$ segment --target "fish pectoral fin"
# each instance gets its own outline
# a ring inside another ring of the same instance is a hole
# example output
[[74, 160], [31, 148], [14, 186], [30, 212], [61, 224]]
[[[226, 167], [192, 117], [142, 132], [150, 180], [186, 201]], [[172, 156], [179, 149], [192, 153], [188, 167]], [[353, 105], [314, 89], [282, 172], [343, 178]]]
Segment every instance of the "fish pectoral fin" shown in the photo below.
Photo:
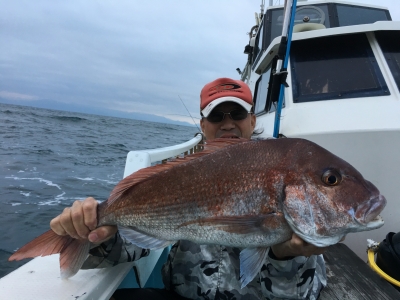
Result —
[[241, 288], [244, 288], [249, 282], [253, 280], [260, 270], [266, 259], [268, 251], [268, 248], [245, 248], [240, 253], [240, 274]]
[[173, 241], [169, 241], [156, 238], [139, 232], [133, 227], [127, 227], [119, 225], [118, 230], [121, 236], [125, 238], [130, 242], [142, 248], [151, 250], [160, 249], [167, 247], [169, 245], [174, 243]]
[[271, 212], [270, 214], [260, 215], [232, 216], [221, 216], [190, 221], [182, 224], [178, 227], [188, 226], [194, 224], [201, 226], [212, 226], [217, 229], [227, 232], [241, 234], [247, 234], [260, 232], [267, 233], [275, 227], [280, 224], [279, 220], [285, 220], [278, 214]]

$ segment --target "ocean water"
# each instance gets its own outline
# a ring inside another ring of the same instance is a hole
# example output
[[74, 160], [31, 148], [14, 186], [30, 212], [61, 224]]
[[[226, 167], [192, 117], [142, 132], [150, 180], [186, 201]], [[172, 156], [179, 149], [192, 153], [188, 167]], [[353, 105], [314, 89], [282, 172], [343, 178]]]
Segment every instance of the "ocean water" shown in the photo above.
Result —
[[0, 278], [28, 261], [8, 262], [8, 257], [18, 248], [35, 237], [49, 229], [50, 220], [75, 201], [91, 196], [98, 200], [106, 200], [113, 187], [122, 179], [126, 156], [129, 151], [163, 147], [181, 143], [191, 139], [198, 130], [198, 128], [110, 117], [3, 104], [0, 103], [0, 260]]

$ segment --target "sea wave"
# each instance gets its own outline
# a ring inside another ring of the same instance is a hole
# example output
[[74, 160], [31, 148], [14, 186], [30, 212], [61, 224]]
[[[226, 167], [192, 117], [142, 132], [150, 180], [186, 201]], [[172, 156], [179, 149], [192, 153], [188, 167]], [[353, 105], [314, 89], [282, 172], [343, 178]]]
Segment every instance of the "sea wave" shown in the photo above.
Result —
[[58, 121], [69, 122], [82, 122], [89, 121], [86, 118], [73, 116], [51, 116], [50, 118]]
[[55, 198], [51, 200], [41, 201], [37, 203], [39, 206], [48, 205], [57, 205], [64, 201], [73, 199], [69, 197], [65, 197], [63, 196], [67, 193], [63, 192], [62, 193], [54, 197]]
[[53, 183], [52, 181], [41, 178], [27, 178], [21, 177], [11, 176], [9, 177], [5, 177], [6, 179], [23, 180], [36, 180], [42, 183], [44, 183], [49, 186], [53, 186], [61, 190], [61, 187], [57, 184]]
[[103, 182], [110, 185], [116, 185], [119, 181], [120, 180], [103, 179], [87, 177], [86, 178], [74, 177], [73, 178], [83, 181], [92, 181]]
[[73, 177], [74, 178], [84, 181], [91, 181], [96, 180], [94, 178], [90, 178], [89, 176], [89, 178], [85, 178]]

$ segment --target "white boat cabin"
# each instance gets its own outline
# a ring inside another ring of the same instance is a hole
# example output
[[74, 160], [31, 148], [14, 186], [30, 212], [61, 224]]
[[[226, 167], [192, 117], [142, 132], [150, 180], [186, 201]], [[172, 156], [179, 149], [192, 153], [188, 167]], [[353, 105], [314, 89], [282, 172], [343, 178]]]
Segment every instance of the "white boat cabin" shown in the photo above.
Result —
[[[378, 6], [363, 5], [342, 1], [300, 1], [297, 6], [287, 70], [287, 81], [288, 87], [284, 89], [284, 101], [280, 119], [279, 135], [287, 137], [300, 137], [314, 141], [352, 164], [370, 181], [376, 185], [389, 202], [382, 214], [386, 224], [378, 230], [348, 235], [345, 242], [356, 254], [365, 259], [366, 240], [370, 238], [377, 241], [382, 241], [388, 231], [400, 231], [400, 204], [396, 178], [400, 164], [399, 150], [400, 146], [400, 22], [391, 21], [389, 10]], [[244, 49], [249, 57], [241, 79], [248, 83], [253, 93], [258, 127], [263, 129], [262, 137], [272, 136], [274, 129], [276, 103], [271, 95], [271, 84], [275, 71], [277, 55], [281, 40], [279, 35], [282, 30], [283, 6], [270, 7], [262, 17], [260, 24], [253, 27], [249, 45]]]

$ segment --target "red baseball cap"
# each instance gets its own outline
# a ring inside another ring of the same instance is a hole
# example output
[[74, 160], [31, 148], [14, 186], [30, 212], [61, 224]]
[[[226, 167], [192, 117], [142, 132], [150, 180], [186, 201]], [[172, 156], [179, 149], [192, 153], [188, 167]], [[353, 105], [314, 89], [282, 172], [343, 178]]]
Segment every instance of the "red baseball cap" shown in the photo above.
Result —
[[200, 111], [203, 117], [207, 117], [212, 110], [218, 105], [224, 102], [234, 102], [240, 105], [248, 111], [249, 111], [253, 105], [252, 95], [250, 89], [247, 84], [242, 81], [228, 78], [219, 78], [205, 85], [201, 91], [200, 98]]

